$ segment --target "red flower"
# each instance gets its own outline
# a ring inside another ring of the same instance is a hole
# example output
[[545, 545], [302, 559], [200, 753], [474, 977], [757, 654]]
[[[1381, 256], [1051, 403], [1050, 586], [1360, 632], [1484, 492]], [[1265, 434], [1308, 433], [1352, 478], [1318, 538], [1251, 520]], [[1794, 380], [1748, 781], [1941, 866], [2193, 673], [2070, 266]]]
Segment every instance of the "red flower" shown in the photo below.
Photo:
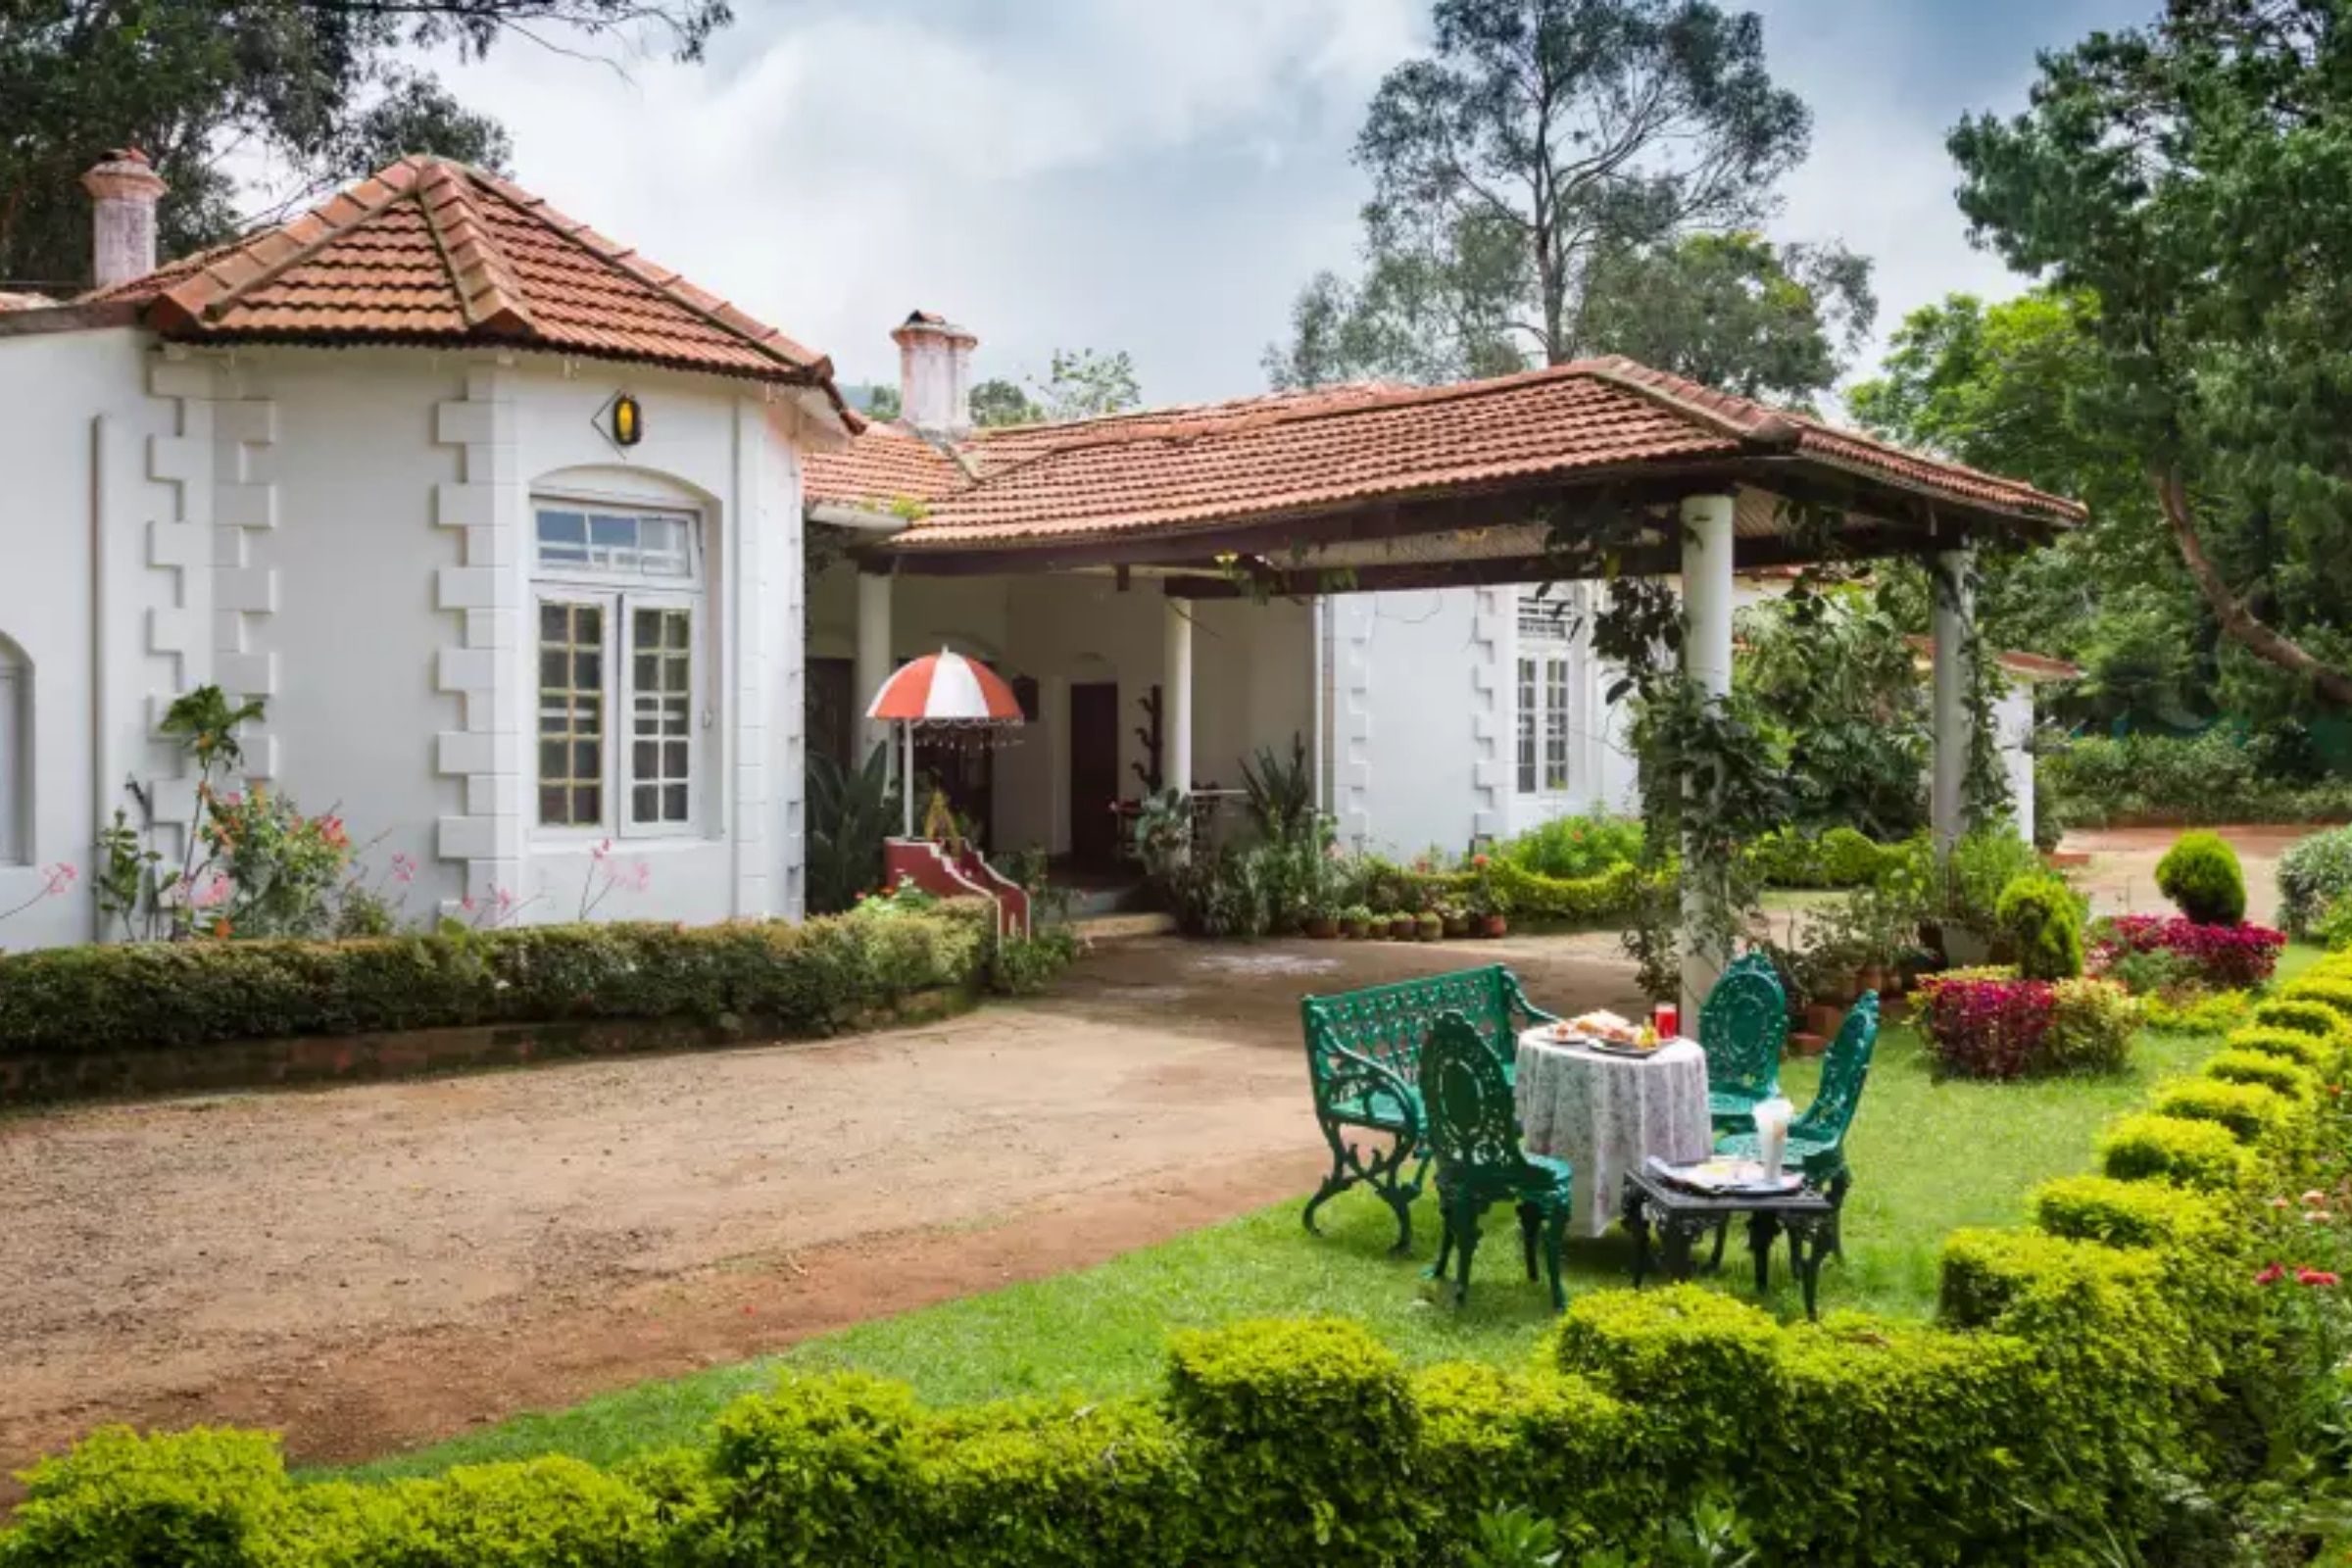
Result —
[[2308, 1268], [2297, 1270], [2295, 1277], [2297, 1283], [2304, 1286], [2324, 1288], [2336, 1286], [2340, 1283], [2337, 1273]]
[[1472, 858], [1472, 864], [1475, 869], [1487, 869], [1491, 862], [1489, 858], [1485, 853], [1475, 855]]
[[2283, 1265], [2274, 1262], [2259, 1272], [2254, 1277], [2254, 1282], [2259, 1286], [2268, 1286], [2276, 1284], [2285, 1277], [2286, 1273]]

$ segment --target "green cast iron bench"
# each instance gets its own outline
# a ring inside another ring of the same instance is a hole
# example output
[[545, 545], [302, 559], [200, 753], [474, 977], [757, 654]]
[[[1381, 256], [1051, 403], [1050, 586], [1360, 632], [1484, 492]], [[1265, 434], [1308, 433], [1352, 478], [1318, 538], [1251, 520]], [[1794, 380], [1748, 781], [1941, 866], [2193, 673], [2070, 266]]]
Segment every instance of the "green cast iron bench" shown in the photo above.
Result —
[[[1303, 1209], [1302, 1222], [1313, 1233], [1318, 1209], [1334, 1196], [1359, 1183], [1370, 1186], [1392, 1209], [1397, 1221], [1399, 1253], [1411, 1247], [1411, 1207], [1422, 1189], [1430, 1157], [1419, 1072], [1421, 1050], [1442, 1014], [1460, 1012], [1511, 1077], [1519, 1032], [1555, 1016], [1532, 1005], [1509, 969], [1496, 965], [1301, 1000], [1302, 1025], [1316, 1118], [1332, 1152], [1333, 1166]], [[1388, 1136], [1386, 1149], [1365, 1134]]]

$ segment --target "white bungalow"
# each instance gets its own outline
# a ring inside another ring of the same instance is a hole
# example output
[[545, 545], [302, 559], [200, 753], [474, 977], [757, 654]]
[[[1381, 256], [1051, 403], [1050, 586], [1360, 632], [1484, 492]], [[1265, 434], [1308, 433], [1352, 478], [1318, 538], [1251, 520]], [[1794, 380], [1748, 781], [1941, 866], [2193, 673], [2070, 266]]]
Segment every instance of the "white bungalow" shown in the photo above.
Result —
[[[1112, 851], [1111, 802], [1155, 784], [1233, 785], [1244, 756], [1307, 739], [1320, 801], [1354, 841], [1406, 849], [1503, 834], [1560, 808], [1622, 801], [1631, 782], [1592, 661], [1553, 618], [1526, 615], [1527, 585], [1554, 575], [1544, 529], [1602, 504], [1648, 519], [1626, 568], [1681, 576], [1690, 601], [1691, 666], [1711, 685], [1728, 681], [1735, 571], [1805, 559], [1784, 501], [1832, 508], [1848, 554], [1963, 553], [1976, 538], [2041, 534], [2078, 514], [2070, 503], [1611, 360], [1438, 389], [1350, 387], [1036, 428], [969, 429], [969, 332], [919, 313], [898, 329], [906, 421], [870, 427], [843, 407], [827, 361], [497, 177], [434, 159], [407, 159], [287, 224], [160, 268], [152, 251], [158, 178], [135, 153], [93, 170], [98, 286], [74, 301], [0, 300], [0, 911], [31, 899], [51, 864], [80, 865], [135, 782], [183, 825], [190, 795], [155, 726], [173, 696], [209, 682], [269, 704], [247, 759], [254, 777], [345, 817], [375, 858], [416, 861], [411, 913], [509, 898], [525, 920], [570, 917], [603, 844], [650, 867], [649, 884], [602, 912], [688, 920], [801, 912], [807, 740], [849, 754], [862, 702], [897, 661], [946, 645], [986, 658], [1024, 689], [1035, 722], [1011, 750], [941, 759], [1000, 848], [1033, 844], [1087, 859]], [[1938, 620], [1936, 819], [1959, 821], [1959, 605]], [[33, 900], [0, 934], [8, 947], [85, 940], [99, 929], [89, 899]], [[808, 589], [808, 521], [850, 553]]]

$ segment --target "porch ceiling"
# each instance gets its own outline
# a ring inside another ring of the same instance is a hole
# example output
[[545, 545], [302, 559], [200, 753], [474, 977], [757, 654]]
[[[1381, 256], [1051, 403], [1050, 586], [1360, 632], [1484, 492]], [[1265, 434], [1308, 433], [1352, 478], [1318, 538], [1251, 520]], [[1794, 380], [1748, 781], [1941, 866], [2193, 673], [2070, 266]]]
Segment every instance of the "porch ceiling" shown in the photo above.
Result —
[[[1559, 579], [1577, 570], [1545, 543], [1634, 514], [1642, 523], [1616, 553], [1615, 570], [1642, 575], [1675, 570], [1682, 550], [1675, 507], [1690, 494], [1734, 493], [1736, 551], [1741, 567], [1909, 553], [1990, 539], [2039, 539], [2081, 517], [2073, 502], [1612, 359], [1441, 388], [1341, 388], [1175, 413], [978, 434], [936, 467], [938, 494], [887, 499], [916, 521], [864, 551], [868, 566], [906, 574], [1001, 574], [1126, 565], [1175, 573], [1174, 593], [1316, 592]], [[811, 461], [811, 506], [876, 503], [850, 488], [911, 466], [885, 464], [885, 445], [920, 439], [879, 426], [844, 459]], [[1793, 509], [1809, 510], [1824, 525], [1791, 528]]]

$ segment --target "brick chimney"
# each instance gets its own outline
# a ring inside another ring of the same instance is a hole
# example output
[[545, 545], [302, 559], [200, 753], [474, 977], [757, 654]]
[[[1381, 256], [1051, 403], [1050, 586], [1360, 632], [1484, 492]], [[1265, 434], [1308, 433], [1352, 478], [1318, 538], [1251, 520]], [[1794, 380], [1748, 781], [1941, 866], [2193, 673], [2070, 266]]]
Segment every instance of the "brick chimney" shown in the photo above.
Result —
[[969, 356], [978, 341], [975, 335], [936, 315], [916, 310], [891, 334], [902, 350], [900, 385], [903, 419], [918, 429], [959, 436], [971, 429]]
[[94, 199], [95, 285], [102, 290], [153, 271], [157, 266], [156, 204], [168, 186], [154, 172], [145, 154], [134, 147], [115, 151], [84, 174], [81, 182]]

